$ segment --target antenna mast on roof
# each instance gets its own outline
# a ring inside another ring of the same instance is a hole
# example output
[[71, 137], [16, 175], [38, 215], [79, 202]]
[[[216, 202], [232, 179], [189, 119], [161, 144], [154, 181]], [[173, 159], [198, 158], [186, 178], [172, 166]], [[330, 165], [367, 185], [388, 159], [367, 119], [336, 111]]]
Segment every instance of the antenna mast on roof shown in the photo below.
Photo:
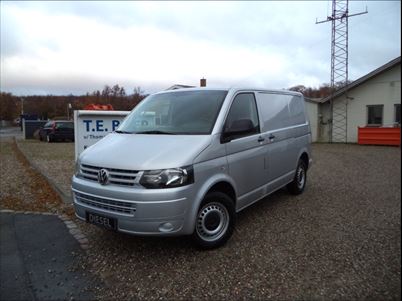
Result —
[[347, 143], [347, 103], [348, 99], [347, 94], [347, 88], [345, 91], [345, 97], [334, 103], [334, 93], [336, 89], [348, 84], [348, 21], [349, 17], [366, 14], [368, 11], [357, 13], [353, 14], [349, 14], [348, 7], [349, 0], [332, 0], [332, 15], [328, 16], [326, 20], [316, 21], [316, 24], [331, 22], [332, 26], [331, 57], [331, 93], [330, 102], [331, 118], [332, 120], [330, 128], [330, 143], [334, 142]]

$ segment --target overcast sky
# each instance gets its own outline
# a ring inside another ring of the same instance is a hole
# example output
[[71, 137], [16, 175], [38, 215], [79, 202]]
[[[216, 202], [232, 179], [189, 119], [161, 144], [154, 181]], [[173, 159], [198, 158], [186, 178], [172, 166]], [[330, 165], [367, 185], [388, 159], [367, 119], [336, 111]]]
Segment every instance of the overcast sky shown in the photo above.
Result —
[[[81, 94], [115, 84], [123, 85], [129, 94], [138, 85], [148, 94], [164, 89], [174, 84], [199, 85], [199, 79], [205, 76], [209, 87], [252, 86], [281, 89], [299, 84], [316, 87], [330, 80], [330, 55], [331, 23], [315, 25], [316, 17], [320, 20], [331, 14], [331, 1], [225, 2], [144, 2], [97, 2], [93, 1], [61, 2], [39, 2], [1, 1], [1, 90], [20, 95], [35, 94]], [[354, 17], [349, 19], [349, 79], [356, 79], [400, 55], [401, 35], [401, 1], [350, 1], [349, 8], [350, 14], [363, 11], [368, 7], [369, 14]]]

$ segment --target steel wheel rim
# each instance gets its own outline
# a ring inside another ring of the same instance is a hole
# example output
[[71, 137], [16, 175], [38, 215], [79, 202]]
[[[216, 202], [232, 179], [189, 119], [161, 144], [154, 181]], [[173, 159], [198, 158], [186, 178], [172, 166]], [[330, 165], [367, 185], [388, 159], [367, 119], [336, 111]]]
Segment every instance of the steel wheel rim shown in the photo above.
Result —
[[302, 166], [301, 165], [298, 169], [297, 174], [297, 185], [299, 189], [302, 189], [304, 187], [305, 181], [305, 172]]
[[[200, 210], [197, 217], [196, 226], [196, 230], [200, 238], [206, 241], [214, 241], [220, 239], [225, 233], [228, 228], [229, 224], [229, 214], [225, 206], [217, 202], [213, 202], [206, 205]], [[214, 219], [220, 218], [218, 219], [220, 220], [211, 222], [211, 218]]]

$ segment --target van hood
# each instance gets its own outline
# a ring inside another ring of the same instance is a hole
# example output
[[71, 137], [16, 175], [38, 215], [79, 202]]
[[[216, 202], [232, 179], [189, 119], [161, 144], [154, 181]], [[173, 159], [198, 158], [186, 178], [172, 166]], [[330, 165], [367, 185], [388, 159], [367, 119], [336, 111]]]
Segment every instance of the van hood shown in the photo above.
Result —
[[207, 135], [165, 135], [143, 134], [126, 134], [110, 133], [98, 142], [85, 150], [80, 156], [81, 163], [100, 167], [121, 169], [138, 170], [150, 170], [171, 168], [175, 168], [193, 164], [193, 160], [211, 143], [211, 136]]

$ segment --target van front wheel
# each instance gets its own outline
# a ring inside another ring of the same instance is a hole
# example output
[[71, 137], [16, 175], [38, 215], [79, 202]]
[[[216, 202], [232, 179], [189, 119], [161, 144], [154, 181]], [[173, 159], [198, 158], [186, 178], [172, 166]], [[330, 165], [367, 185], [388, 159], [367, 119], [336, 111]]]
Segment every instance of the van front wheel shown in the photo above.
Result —
[[295, 175], [293, 181], [287, 185], [287, 187], [290, 193], [296, 195], [301, 194], [304, 190], [306, 184], [307, 178], [307, 169], [305, 163], [301, 160], [299, 160]]
[[233, 201], [225, 193], [215, 192], [208, 193], [204, 199], [197, 213], [196, 223], [193, 235], [194, 240], [199, 247], [206, 249], [210, 249], [219, 247], [225, 244], [227, 240], [231, 237], [234, 228], [236, 215]]

